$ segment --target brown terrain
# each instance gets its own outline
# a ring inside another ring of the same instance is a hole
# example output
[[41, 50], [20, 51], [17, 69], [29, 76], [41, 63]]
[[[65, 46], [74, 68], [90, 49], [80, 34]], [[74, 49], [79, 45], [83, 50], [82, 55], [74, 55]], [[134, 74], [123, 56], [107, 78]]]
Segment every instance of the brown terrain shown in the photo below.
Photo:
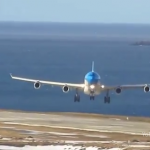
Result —
[[[130, 147], [126, 149], [133, 149], [128, 145], [146, 145], [150, 146], [150, 133], [149, 135], [150, 127], [150, 118], [142, 117], [131, 117], [125, 116], [105, 115], [94, 114], [76, 113], [69, 113], [71, 112], [63, 113], [50, 113], [28, 112], [8, 110], [0, 110], [0, 133], [1, 137], [0, 140], [0, 144], [5, 145], [11, 145], [22, 146], [27, 144], [30, 145], [46, 145], [62, 143], [62, 144], [67, 143], [77, 144], [89, 146], [97, 146], [110, 148], [111, 147]], [[144, 136], [143, 133], [147, 133], [147, 136]], [[145, 144], [141, 144], [142, 141]], [[141, 149], [137, 147], [136, 149]]]

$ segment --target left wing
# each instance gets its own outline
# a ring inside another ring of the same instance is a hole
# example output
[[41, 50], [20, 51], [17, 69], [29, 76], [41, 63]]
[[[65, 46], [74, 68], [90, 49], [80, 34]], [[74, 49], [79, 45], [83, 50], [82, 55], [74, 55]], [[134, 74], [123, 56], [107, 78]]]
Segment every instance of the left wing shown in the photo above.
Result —
[[84, 84], [79, 84], [69, 83], [55, 82], [50, 81], [40, 80], [33, 79], [25, 78], [14, 76], [11, 74], [10, 75], [12, 79], [20, 80], [28, 82], [33, 82], [34, 83], [38, 82], [42, 84], [46, 84], [49, 85], [62, 87], [66, 85], [70, 88], [83, 90], [84, 88]]

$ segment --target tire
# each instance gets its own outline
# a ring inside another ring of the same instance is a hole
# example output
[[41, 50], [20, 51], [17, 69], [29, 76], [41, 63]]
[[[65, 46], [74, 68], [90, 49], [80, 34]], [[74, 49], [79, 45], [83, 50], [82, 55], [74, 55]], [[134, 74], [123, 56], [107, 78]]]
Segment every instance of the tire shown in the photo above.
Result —
[[80, 102], [80, 96], [77, 97], [78, 102]]
[[77, 100], [75, 95], [74, 98], [74, 102], [78, 101]]

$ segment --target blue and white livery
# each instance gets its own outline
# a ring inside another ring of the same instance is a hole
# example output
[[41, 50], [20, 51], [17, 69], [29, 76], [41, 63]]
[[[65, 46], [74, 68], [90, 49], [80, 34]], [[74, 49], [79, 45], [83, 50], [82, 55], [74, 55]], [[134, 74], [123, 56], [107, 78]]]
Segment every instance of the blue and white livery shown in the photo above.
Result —
[[42, 84], [46, 84], [54, 86], [58, 86], [61, 87], [63, 92], [68, 93], [70, 89], [74, 89], [76, 92], [75, 96], [74, 97], [74, 101], [77, 102], [75, 101], [79, 102], [80, 100], [79, 90], [90, 96], [90, 100], [94, 100], [95, 96], [100, 94], [102, 92], [106, 92], [106, 96], [104, 98], [104, 102], [106, 103], [110, 103], [109, 91], [112, 90], [119, 94], [122, 92], [122, 89], [142, 88], [144, 89], [144, 92], [149, 92], [150, 90], [150, 88], [148, 84], [140, 84], [128, 85], [110, 86], [105, 85], [100, 82], [101, 77], [100, 76], [97, 72], [94, 71], [94, 62], [92, 62], [92, 71], [89, 72], [85, 75], [84, 82], [83, 84], [65, 83], [60, 82], [56, 82], [40, 80], [25, 78], [13, 76], [14, 75], [10, 74], [12, 79], [22, 80], [23, 81], [32, 82], [34, 83], [34, 87], [35, 89], [39, 89], [40, 88]]

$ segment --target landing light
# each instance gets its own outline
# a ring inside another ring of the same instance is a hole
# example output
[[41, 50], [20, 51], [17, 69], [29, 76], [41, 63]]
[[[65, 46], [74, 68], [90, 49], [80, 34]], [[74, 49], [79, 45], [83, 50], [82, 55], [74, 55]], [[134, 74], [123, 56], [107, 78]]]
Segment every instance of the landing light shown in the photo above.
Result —
[[104, 85], [100, 86], [103, 88], [104, 88]]
[[96, 86], [92, 85], [90, 87], [91, 89], [95, 89], [93, 88]]

